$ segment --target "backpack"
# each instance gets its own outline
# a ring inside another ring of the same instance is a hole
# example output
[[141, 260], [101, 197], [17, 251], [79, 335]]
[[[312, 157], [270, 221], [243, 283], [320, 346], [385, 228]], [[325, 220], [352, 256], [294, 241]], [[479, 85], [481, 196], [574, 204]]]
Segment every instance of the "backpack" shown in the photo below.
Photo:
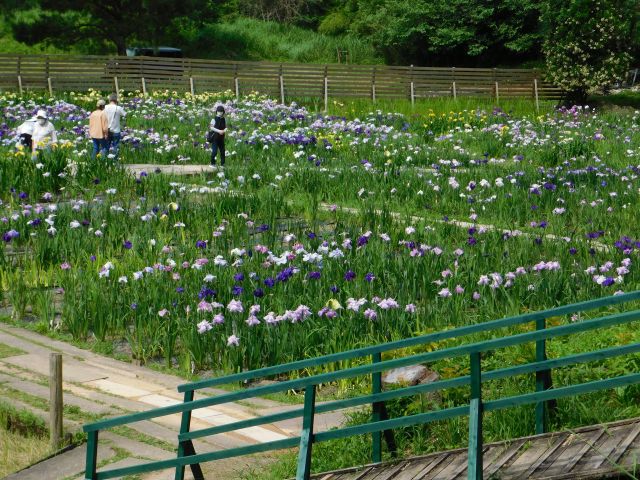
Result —
[[211, 144], [214, 142], [215, 136], [215, 132], [211, 130], [211, 131], [208, 132], [206, 138], [207, 142]]

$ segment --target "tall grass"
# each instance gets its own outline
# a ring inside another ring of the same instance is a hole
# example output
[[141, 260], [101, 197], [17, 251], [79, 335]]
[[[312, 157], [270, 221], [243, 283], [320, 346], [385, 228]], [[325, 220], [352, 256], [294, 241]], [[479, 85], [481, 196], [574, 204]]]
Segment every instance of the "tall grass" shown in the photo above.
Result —
[[382, 63], [382, 59], [376, 55], [370, 43], [352, 36], [327, 36], [306, 29], [274, 22], [268, 22], [240, 17], [228, 23], [212, 25], [186, 34], [186, 43], [183, 47], [186, 56], [206, 58], [249, 60], [264, 60], [288, 62], [323, 63], [337, 63], [337, 50], [348, 50], [351, 63]]

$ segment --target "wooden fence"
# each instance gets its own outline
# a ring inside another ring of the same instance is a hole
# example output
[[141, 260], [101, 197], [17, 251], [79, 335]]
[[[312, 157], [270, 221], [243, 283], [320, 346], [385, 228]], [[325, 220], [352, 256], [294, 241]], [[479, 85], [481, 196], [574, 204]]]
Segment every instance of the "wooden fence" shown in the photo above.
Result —
[[233, 90], [237, 95], [257, 91], [281, 100], [299, 98], [324, 98], [325, 106], [330, 98], [360, 97], [373, 99], [409, 99], [414, 103], [416, 99], [444, 96], [480, 96], [496, 98], [528, 97], [533, 100], [561, 98], [562, 91], [542, 79], [541, 71], [528, 69], [495, 69], [365, 65], [272, 63], [268, 62], [246, 62], [148, 57], [80, 56], [54, 55], [22, 55], [0, 54], [0, 89], [25, 91], [30, 90], [67, 91], [85, 91], [91, 88], [103, 91], [121, 90], [147, 93], [154, 90], [174, 90], [182, 92], [201, 93], [207, 91]]

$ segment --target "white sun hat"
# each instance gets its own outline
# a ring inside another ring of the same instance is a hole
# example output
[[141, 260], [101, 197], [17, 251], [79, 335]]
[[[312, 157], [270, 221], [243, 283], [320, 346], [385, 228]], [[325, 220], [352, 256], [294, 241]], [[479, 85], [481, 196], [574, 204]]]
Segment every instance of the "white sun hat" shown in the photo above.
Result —
[[48, 116], [46, 111], [44, 110], [38, 110], [36, 116], [36, 118], [41, 118], [48, 119]]

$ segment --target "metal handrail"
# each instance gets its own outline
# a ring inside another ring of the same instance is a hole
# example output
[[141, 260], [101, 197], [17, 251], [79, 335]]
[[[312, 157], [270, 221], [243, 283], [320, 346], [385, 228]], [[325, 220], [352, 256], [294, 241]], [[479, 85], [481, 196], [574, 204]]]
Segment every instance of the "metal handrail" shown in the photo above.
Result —
[[[546, 328], [544, 319], [640, 299], [640, 290], [631, 293], [584, 302], [389, 343], [229, 376], [180, 386], [185, 395], [185, 403], [110, 419], [85, 425], [84, 429], [88, 434], [86, 480], [104, 479], [168, 468], [176, 468], [176, 480], [182, 480], [185, 466], [190, 464], [196, 479], [203, 478], [199, 465], [202, 462], [300, 445], [297, 479], [309, 479], [312, 444], [358, 434], [373, 433], [373, 461], [381, 461], [381, 432], [385, 432], [387, 442], [393, 451], [391, 429], [410, 425], [466, 415], [470, 415], [469, 479], [482, 478], [482, 412], [536, 402], [536, 432], [543, 433], [548, 412], [548, 402], [555, 399], [640, 382], [640, 373], [549, 390], [551, 369], [640, 352], [640, 343], [587, 352], [550, 360], [546, 359], [545, 340], [640, 320], [640, 310], [618, 313], [582, 322]], [[98, 472], [96, 467], [98, 435], [99, 430], [174, 413], [182, 413], [181, 431], [178, 437], [178, 458]], [[195, 409], [277, 392], [305, 388], [305, 403], [303, 408], [190, 432], [191, 412]], [[215, 452], [196, 454], [192, 441], [197, 438], [297, 417], [303, 417], [303, 429], [299, 437]], [[375, 379], [385, 370], [466, 355], [470, 357], [471, 375], [382, 392]], [[469, 405], [387, 420], [383, 403], [390, 399], [467, 385], [471, 386], [471, 399]], [[192, 397], [197, 389], [271, 375], [357, 357], [373, 356], [373, 363], [336, 371], [196, 400]], [[536, 321], [536, 330], [384, 361], [379, 357], [382, 352], [526, 323]], [[373, 394], [315, 405], [316, 385], [368, 374], [373, 376]], [[313, 432], [313, 422], [316, 414], [364, 404], [373, 404], [373, 422], [319, 433]], [[521, 344], [536, 341], [536, 362], [482, 373], [480, 356], [487, 351]], [[536, 392], [482, 402], [481, 385], [485, 382], [528, 373], [536, 373]]]

